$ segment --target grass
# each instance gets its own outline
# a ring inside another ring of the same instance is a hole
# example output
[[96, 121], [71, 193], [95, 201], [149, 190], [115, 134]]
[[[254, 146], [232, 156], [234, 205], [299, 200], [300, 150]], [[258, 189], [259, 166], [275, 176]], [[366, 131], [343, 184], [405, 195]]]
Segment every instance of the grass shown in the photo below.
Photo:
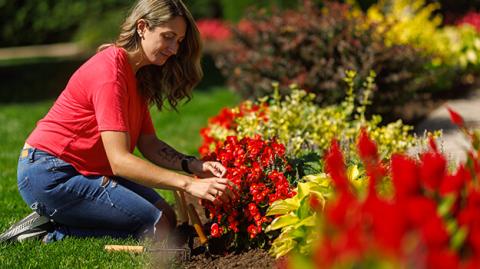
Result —
[[[102, 248], [106, 244], [138, 244], [130, 240], [118, 240], [110, 238], [94, 239], [82, 239], [68, 238], [62, 241], [47, 245], [34, 241], [11, 245], [0, 244], [0, 268], [143, 268], [151, 265], [151, 258], [148, 254], [136, 255], [124, 253], [105, 253]], [[53, 100], [34, 103], [0, 105], [0, 228], [1, 232], [29, 213], [30, 210], [19, 195], [16, 183], [16, 168], [19, 153], [28, 134], [32, 131], [36, 122], [46, 114]], [[200, 145], [201, 139], [199, 129], [207, 124], [207, 119], [217, 113], [221, 107], [235, 105], [239, 98], [224, 88], [211, 88], [207, 90], [197, 90], [192, 101], [185, 105], [179, 107], [179, 113], [168, 111], [159, 112], [152, 108], [152, 117], [159, 137], [166, 142], [183, 153], [197, 155], [197, 149]], [[168, 201], [173, 201], [171, 193], [167, 191], [159, 191]]]

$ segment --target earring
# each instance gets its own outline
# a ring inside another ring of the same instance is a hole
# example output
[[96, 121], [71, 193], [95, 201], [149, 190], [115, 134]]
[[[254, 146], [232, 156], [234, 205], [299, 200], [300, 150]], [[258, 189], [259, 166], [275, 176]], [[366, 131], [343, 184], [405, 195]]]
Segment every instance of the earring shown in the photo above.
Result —
[[143, 39], [144, 38], [142, 33], [140, 32], [142, 31], [138, 31], [138, 34], [141, 39]]

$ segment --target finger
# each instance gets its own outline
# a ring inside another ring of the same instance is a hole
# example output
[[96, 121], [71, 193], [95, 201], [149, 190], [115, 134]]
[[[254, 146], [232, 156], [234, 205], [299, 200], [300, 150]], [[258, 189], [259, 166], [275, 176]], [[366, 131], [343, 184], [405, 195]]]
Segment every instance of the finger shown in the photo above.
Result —
[[[225, 191], [227, 189], [230, 191], [229, 196], [234, 200], [239, 196], [238, 191], [239, 191], [239, 187], [234, 183], [230, 180], [227, 179], [226, 182], [222, 180], [222, 178], [220, 178], [217, 181], [217, 185], [216, 183], [215, 188]], [[225, 182], [225, 184], [223, 183]]]
[[231, 188], [230, 186], [229, 188], [229, 184], [215, 184], [214, 187], [222, 194], [226, 193], [225, 194], [228, 198], [232, 200], [236, 198], [236, 196]]
[[220, 166], [219, 167], [218, 163], [209, 163], [207, 167], [208, 169], [213, 175], [217, 177], [221, 177], [223, 174], [223, 173]]
[[230, 199], [226, 193], [227, 192], [220, 192], [219, 191], [218, 196], [223, 203], [227, 203], [230, 202]]
[[221, 177], [223, 177], [226, 173], [227, 169], [220, 163], [216, 162], [215, 164], [214, 162], [214, 166], [216, 170], [216, 176]]
[[229, 180], [228, 180], [227, 184], [234, 190], [237, 191], [239, 190], [239, 188], [236, 184]]
[[214, 178], [216, 183], [221, 184], [226, 186], [226, 185], [230, 183], [228, 182], [232, 182], [228, 179], [224, 178]]
[[207, 201], [215, 202], [215, 198], [216, 200], [215, 196], [209, 193], [207, 193], [204, 197], [204, 199], [209, 200]]

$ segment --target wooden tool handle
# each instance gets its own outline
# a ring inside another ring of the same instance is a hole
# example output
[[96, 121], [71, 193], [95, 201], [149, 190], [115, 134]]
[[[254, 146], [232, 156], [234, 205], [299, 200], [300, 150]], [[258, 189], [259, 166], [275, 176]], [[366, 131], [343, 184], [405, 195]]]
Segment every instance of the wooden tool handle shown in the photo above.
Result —
[[206, 243], [208, 240], [203, 230], [202, 225], [200, 221], [199, 217], [192, 203], [188, 205], [188, 210], [190, 217], [190, 219], [199, 237], [200, 241], [200, 242], [202, 245]]
[[141, 253], [145, 251], [145, 247], [143, 246], [122, 245], [121, 245], [105, 245], [104, 249], [108, 252], [114, 252], [123, 251], [133, 253]]
[[183, 224], [184, 223], [188, 223], [188, 215], [186, 207], [186, 203], [183, 191], [174, 191], [175, 201], [176, 199], [176, 204], [178, 208], [178, 212], [179, 222]]

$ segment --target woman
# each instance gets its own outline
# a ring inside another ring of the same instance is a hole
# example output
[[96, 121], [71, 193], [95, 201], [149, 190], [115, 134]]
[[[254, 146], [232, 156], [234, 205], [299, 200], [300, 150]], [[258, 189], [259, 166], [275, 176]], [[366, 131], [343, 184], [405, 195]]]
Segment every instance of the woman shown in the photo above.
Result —
[[[156, 137], [148, 108], [148, 104], [155, 104], [160, 110], [165, 100], [174, 108], [182, 99], [191, 97], [191, 91], [201, 78], [199, 34], [192, 16], [181, 0], [139, 0], [122, 26], [120, 34], [115, 44], [101, 46], [98, 52], [75, 72], [49, 112], [38, 124], [27, 140], [20, 156], [18, 168], [18, 185], [21, 196], [35, 212], [31, 214], [0, 236], [1, 241], [18, 241], [47, 234], [43, 240], [50, 241], [59, 240], [66, 236], [84, 237], [88, 236], [141, 237], [148, 235], [164, 236], [176, 226], [176, 219], [173, 210], [152, 188], [164, 188], [184, 191], [196, 197], [218, 202], [226, 202], [234, 196], [228, 187], [231, 182], [222, 177], [226, 170], [219, 162], [204, 162], [178, 152]], [[170, 170], [181, 170], [202, 178], [196, 179]], [[133, 153], [136, 146], [147, 160], [136, 157]]]

